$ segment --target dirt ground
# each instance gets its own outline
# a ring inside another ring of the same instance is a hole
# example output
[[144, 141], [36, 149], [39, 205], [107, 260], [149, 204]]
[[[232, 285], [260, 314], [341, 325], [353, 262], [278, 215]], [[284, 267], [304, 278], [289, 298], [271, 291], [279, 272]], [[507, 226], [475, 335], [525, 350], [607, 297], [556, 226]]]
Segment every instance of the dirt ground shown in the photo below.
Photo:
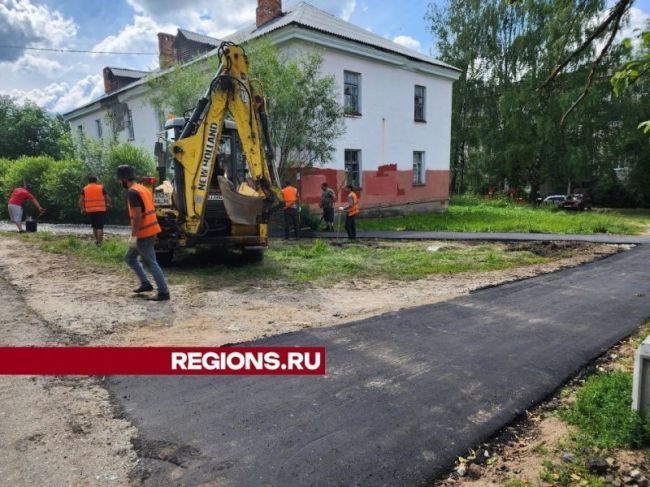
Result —
[[[495, 272], [432, 276], [426, 279], [404, 282], [379, 281], [358, 283], [354, 291], [342, 285], [325, 288], [312, 285], [298, 287], [276, 282], [270, 287], [252, 286], [200, 290], [187, 284], [171, 286], [172, 300], [163, 304], [134, 298], [128, 290], [136, 284], [131, 275], [92, 266], [83, 266], [73, 257], [42, 252], [32, 245], [10, 238], [0, 238], [0, 343], [7, 345], [194, 345], [213, 346], [243, 341], [309, 327], [329, 326], [403, 308], [446, 300], [479, 288], [576, 265], [620, 251], [623, 247], [607, 245], [560, 245], [516, 244], [517, 249], [530, 245], [529, 250], [549, 254], [560, 252], [567, 256], [551, 263]], [[0, 377], [0, 451], [4, 459], [0, 464], [0, 484], [13, 485], [125, 485], [138, 460], [131, 443], [136, 434], [134, 427], [116, 416], [100, 378], [74, 377], [19, 377]]]

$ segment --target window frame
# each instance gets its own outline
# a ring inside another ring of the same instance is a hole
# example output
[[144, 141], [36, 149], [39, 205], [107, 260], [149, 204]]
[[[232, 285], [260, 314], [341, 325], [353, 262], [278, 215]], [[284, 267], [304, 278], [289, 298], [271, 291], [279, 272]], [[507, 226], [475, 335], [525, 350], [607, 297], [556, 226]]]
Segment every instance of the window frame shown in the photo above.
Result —
[[95, 119], [95, 123], [96, 133], [98, 138], [101, 139], [103, 138], [103, 129], [101, 119]]
[[[412, 156], [412, 186], [426, 186], [426, 151], [413, 151]], [[419, 164], [419, 169], [417, 173], [417, 181], [415, 177], [416, 173], [416, 164]], [[420, 154], [420, 160], [416, 163], [416, 154]]]
[[[362, 188], [362, 149], [344, 149], [344, 168], [346, 175], [346, 184], [353, 184], [355, 188]], [[351, 154], [356, 154], [356, 161], [352, 161], [357, 165], [355, 181], [351, 181], [350, 178], [351, 171], [348, 168], [348, 156], [349, 152]]]
[[134, 141], [135, 139], [134, 127], [133, 120], [132, 110], [131, 109], [127, 109], [127, 114], [126, 126], [128, 133], [128, 140], [130, 141]]
[[[345, 116], [362, 116], [362, 74], [357, 72], [348, 70], [344, 70], [343, 75], [343, 91], [344, 101], [343, 105]], [[356, 107], [348, 107], [347, 102], [347, 97], [352, 95], [346, 94], [347, 85], [356, 86]], [[355, 85], [351, 84], [346, 81], [346, 75], [348, 74], [353, 75], [357, 77], [357, 84]]]
[[[414, 85], [414, 121], [420, 123], [426, 123], [426, 86], [422, 85]], [[418, 105], [418, 88], [422, 88], [422, 94], [421, 98], [422, 98], [421, 106]], [[418, 117], [418, 109], [421, 108], [421, 117]]]

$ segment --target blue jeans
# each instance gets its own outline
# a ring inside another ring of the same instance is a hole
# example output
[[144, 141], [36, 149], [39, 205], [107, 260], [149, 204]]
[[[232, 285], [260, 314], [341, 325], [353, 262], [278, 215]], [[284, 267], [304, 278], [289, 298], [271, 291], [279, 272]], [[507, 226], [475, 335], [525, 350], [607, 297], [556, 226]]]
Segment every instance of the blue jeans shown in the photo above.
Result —
[[137, 239], [137, 248], [129, 248], [125, 256], [125, 261], [130, 268], [136, 273], [142, 285], [150, 284], [147, 276], [141, 264], [138, 259], [138, 255], [148, 268], [154, 279], [159, 293], [169, 293], [166, 281], [162, 271], [156, 259], [154, 245], [155, 237], [149, 237], [147, 238]]

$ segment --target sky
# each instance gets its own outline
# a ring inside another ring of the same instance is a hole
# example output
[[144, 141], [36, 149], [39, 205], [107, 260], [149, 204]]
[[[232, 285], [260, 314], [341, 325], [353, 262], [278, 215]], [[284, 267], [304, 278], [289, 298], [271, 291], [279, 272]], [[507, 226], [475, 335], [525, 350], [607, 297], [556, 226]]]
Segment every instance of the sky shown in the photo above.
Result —
[[[157, 32], [175, 33], [179, 27], [217, 37], [226, 35], [254, 21], [257, 0], [0, 0], [0, 93], [14, 97], [19, 102], [32, 101], [55, 113], [63, 113], [86, 103], [103, 94], [102, 68], [106, 66], [149, 70], [157, 68]], [[425, 15], [430, 4], [443, 4], [443, 0], [308, 0], [315, 6], [379, 35], [426, 54], [435, 55], [434, 41], [426, 27]], [[636, 0], [629, 29], [642, 26], [650, 15], [650, 0]], [[23, 47], [92, 51], [137, 52], [145, 55], [111, 55], [28, 50]], [[296, 2], [284, 0], [283, 5], [290, 6]]]

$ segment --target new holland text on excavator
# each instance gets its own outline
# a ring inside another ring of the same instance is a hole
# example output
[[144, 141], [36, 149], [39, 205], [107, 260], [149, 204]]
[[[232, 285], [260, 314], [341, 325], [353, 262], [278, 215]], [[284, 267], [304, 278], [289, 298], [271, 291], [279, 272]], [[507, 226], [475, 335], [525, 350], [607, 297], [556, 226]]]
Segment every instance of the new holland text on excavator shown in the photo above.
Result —
[[163, 231], [157, 236], [156, 251], [162, 261], [170, 261], [176, 249], [197, 245], [206, 245], [239, 249], [251, 260], [260, 260], [268, 243], [268, 224], [271, 211], [283, 203], [277, 171], [274, 165], [274, 153], [270, 138], [265, 97], [262, 82], [249, 78], [249, 60], [242, 46], [226, 41], [218, 49], [219, 67], [206, 92], [188, 117], [169, 119], [165, 128], [172, 142], [170, 148], [172, 159], [170, 165], [162, 141], [156, 144], [159, 168], [159, 184], [153, 190], [158, 220]]

